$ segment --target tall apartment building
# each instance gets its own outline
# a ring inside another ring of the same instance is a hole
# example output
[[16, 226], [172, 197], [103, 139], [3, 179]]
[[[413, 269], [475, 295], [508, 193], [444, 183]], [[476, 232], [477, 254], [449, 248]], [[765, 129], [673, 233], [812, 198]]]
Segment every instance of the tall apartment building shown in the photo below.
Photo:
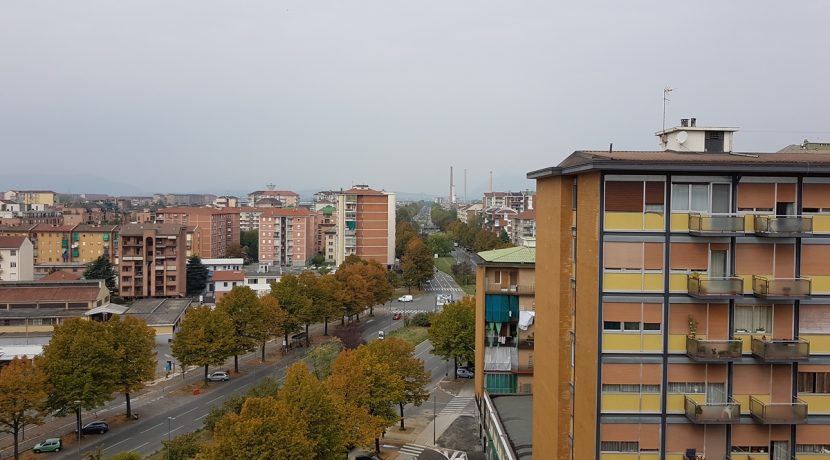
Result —
[[0, 281], [28, 281], [33, 279], [34, 274], [33, 269], [34, 262], [32, 242], [26, 236], [0, 236]]
[[522, 246], [535, 245], [536, 233], [536, 215], [535, 211], [525, 211], [511, 216], [511, 240], [514, 245]]
[[388, 267], [394, 264], [396, 199], [394, 193], [374, 190], [365, 185], [358, 185], [337, 195], [337, 225], [336, 264], [340, 265], [347, 256], [354, 254], [364, 259], [370, 259]]
[[515, 192], [510, 191], [506, 192], [485, 192], [483, 198], [483, 204], [484, 208], [508, 208], [518, 212], [516, 213], [534, 209], [534, 202], [535, 192], [528, 190]]
[[34, 265], [53, 264], [84, 264], [92, 262], [100, 256], [106, 256], [114, 265], [118, 265], [118, 243], [119, 225], [59, 225], [39, 224], [35, 225], [9, 226], [0, 227], [0, 235], [17, 236], [24, 236], [31, 240], [33, 247]]
[[324, 206], [317, 207], [320, 202], [315, 202], [315, 208], [318, 213], [316, 236], [317, 242], [316, 241], [317, 252], [323, 254], [327, 263], [334, 263], [336, 256], [337, 230], [337, 219], [336, 208], [333, 204], [328, 204]]
[[297, 208], [292, 209], [282, 208], [265, 209], [260, 219], [259, 241], [259, 261], [271, 263], [282, 266], [306, 266], [308, 262], [317, 252], [317, 214], [310, 210]]
[[10, 190], [3, 193], [3, 199], [12, 201], [26, 205], [37, 205], [54, 206], [55, 203], [56, 193], [52, 191], [40, 190]]
[[558, 165], [527, 174], [537, 182], [537, 278], [546, 280], [537, 286], [536, 350], [546, 350], [534, 361], [533, 450], [558, 459], [810, 459], [827, 458], [830, 447], [830, 221], [830, 156], [813, 153], [731, 153], [733, 128], [699, 128], [685, 119], [681, 126], [657, 133], [665, 151], [576, 151]]
[[299, 196], [296, 192], [283, 190], [274, 190], [270, 189], [251, 192], [248, 196], [249, 206], [254, 207], [296, 207], [299, 202]]
[[203, 258], [221, 258], [226, 257], [228, 244], [240, 244], [240, 236], [239, 211], [235, 208], [198, 208], [182, 207], [180, 208], [161, 208], [156, 211], [157, 222], [164, 223], [184, 224], [197, 226], [197, 230], [199, 234], [199, 245], [193, 247], [193, 254]]
[[120, 296], [127, 299], [147, 297], [180, 297], [186, 295], [186, 248], [187, 226], [180, 224], [128, 224], [121, 228], [122, 255], [119, 270], [119, 288]]

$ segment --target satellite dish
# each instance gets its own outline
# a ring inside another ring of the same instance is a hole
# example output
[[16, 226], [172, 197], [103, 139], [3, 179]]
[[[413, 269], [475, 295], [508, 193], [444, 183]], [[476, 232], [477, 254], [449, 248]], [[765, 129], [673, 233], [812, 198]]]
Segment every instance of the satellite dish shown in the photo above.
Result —
[[676, 139], [677, 143], [681, 144], [685, 143], [688, 139], [688, 133], [685, 131], [681, 131], [676, 134]]

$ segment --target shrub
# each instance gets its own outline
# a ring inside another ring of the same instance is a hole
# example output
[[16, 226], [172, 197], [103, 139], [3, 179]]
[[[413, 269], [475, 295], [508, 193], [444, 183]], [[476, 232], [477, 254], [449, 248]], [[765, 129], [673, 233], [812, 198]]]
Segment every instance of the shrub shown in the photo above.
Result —
[[413, 315], [411, 322], [412, 325], [422, 327], [429, 327], [431, 324], [431, 320], [430, 315], [426, 312], [420, 312]]

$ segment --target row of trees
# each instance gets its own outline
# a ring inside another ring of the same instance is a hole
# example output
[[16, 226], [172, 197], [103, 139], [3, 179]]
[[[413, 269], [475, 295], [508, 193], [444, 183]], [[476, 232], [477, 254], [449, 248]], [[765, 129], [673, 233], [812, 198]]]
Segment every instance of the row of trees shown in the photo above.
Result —
[[10, 365], [0, 370], [0, 430], [11, 434], [14, 439], [15, 460], [19, 458], [18, 445], [18, 434], [25, 424], [39, 424], [48, 413], [60, 415], [100, 407], [112, 398], [115, 391], [125, 394], [127, 415], [131, 415], [130, 395], [141, 388], [155, 376], [155, 331], [142, 320], [134, 317], [115, 317], [106, 322], [87, 321], [79, 318], [66, 320], [63, 324], [56, 325], [51, 340], [34, 364], [28, 360], [14, 359]]
[[504, 248], [513, 246], [509, 241], [509, 237], [504, 231], [502, 235], [497, 235], [491, 231], [482, 228], [480, 218], [470, 218], [469, 224], [457, 220], [450, 222], [446, 227], [446, 231], [453, 240], [475, 252], [488, 251], [488, 250]]
[[206, 380], [209, 366], [223, 364], [228, 357], [233, 356], [235, 371], [239, 371], [238, 356], [260, 347], [263, 361], [265, 360], [265, 343], [272, 338], [283, 336], [284, 345], [289, 343], [289, 335], [305, 328], [307, 345], [309, 325], [318, 322], [324, 322], [324, 335], [328, 335], [328, 322], [339, 317], [345, 323], [345, 317], [357, 315], [366, 308], [391, 300], [394, 290], [384, 267], [373, 261], [366, 261], [351, 255], [334, 274], [318, 275], [308, 270], [297, 276], [284, 274], [279, 282], [271, 284], [271, 294], [260, 298], [248, 286], [237, 286], [219, 300], [215, 310], [205, 307], [196, 308], [186, 315], [171, 347], [172, 353], [183, 366], [194, 365], [203, 366]]
[[225, 458], [338, 459], [350, 445], [368, 446], [374, 440], [377, 451], [380, 435], [399, 418], [394, 407], [400, 407], [400, 420], [403, 427], [403, 406], [410, 403], [420, 405], [429, 397], [425, 388], [429, 381], [429, 375], [424, 368], [423, 361], [413, 356], [414, 346], [392, 337], [332, 355], [328, 349], [322, 352], [324, 364], [314, 364], [312, 371], [299, 362], [289, 369], [282, 387], [273, 394], [247, 397], [241, 404], [233, 404], [225, 408], [226, 413], [217, 420], [214, 413], [206, 426], [213, 431], [213, 441], [202, 449], [197, 459], [221, 459]]

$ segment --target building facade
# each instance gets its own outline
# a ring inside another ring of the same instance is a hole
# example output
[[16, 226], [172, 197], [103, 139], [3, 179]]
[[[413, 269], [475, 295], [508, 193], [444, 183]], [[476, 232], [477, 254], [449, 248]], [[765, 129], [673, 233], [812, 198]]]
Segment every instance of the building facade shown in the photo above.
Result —
[[39, 224], [35, 225], [6, 226], [0, 228], [0, 235], [15, 236], [24, 236], [31, 240], [33, 247], [34, 265], [45, 265], [66, 264], [73, 265], [89, 263], [102, 256], [107, 257], [113, 265], [117, 265], [119, 252], [118, 244], [119, 226], [115, 225], [105, 225], [101, 226], [84, 224], [76, 225], [60, 225]]
[[264, 210], [260, 219], [259, 242], [259, 261], [281, 266], [306, 266], [308, 262], [317, 252], [317, 213], [306, 209], [297, 208], [293, 209], [277, 208]]
[[120, 296], [126, 299], [149, 297], [183, 297], [186, 293], [186, 248], [187, 226], [179, 224], [128, 224], [121, 228], [122, 255], [119, 270], [119, 288]]
[[730, 153], [732, 129], [686, 131], [683, 126], [658, 133], [663, 144], [704, 145], [704, 151], [610, 152], [576, 151], [559, 165], [527, 174], [537, 181], [538, 204], [537, 278], [546, 280], [537, 287], [536, 349], [551, 350], [534, 360], [534, 450], [558, 459], [811, 459], [828, 458], [830, 425], [830, 328], [830, 245], [830, 157], [812, 153]]
[[156, 211], [157, 217], [156, 221], [160, 223], [186, 224], [196, 226], [199, 237], [198, 245], [193, 245], [193, 254], [203, 258], [222, 258], [227, 256], [227, 247], [231, 244], [240, 244], [239, 210], [231, 208], [216, 209], [212, 208], [196, 208], [182, 207], [180, 208], [161, 208]]
[[267, 207], [296, 207], [299, 203], [299, 196], [296, 192], [283, 190], [262, 190], [251, 192], [248, 196], [249, 206], [254, 207], [265, 207], [266, 203], [260, 203], [260, 202], [267, 199]]
[[394, 193], [374, 190], [365, 185], [359, 185], [341, 193], [337, 198], [337, 239], [335, 264], [339, 265], [350, 255], [357, 255], [363, 259], [374, 260], [382, 265], [389, 267], [395, 263], [395, 233], [396, 199]]
[[33, 265], [34, 267], [33, 247], [31, 242], [26, 236], [0, 236], [0, 281], [28, 281], [33, 279], [34, 274]]

